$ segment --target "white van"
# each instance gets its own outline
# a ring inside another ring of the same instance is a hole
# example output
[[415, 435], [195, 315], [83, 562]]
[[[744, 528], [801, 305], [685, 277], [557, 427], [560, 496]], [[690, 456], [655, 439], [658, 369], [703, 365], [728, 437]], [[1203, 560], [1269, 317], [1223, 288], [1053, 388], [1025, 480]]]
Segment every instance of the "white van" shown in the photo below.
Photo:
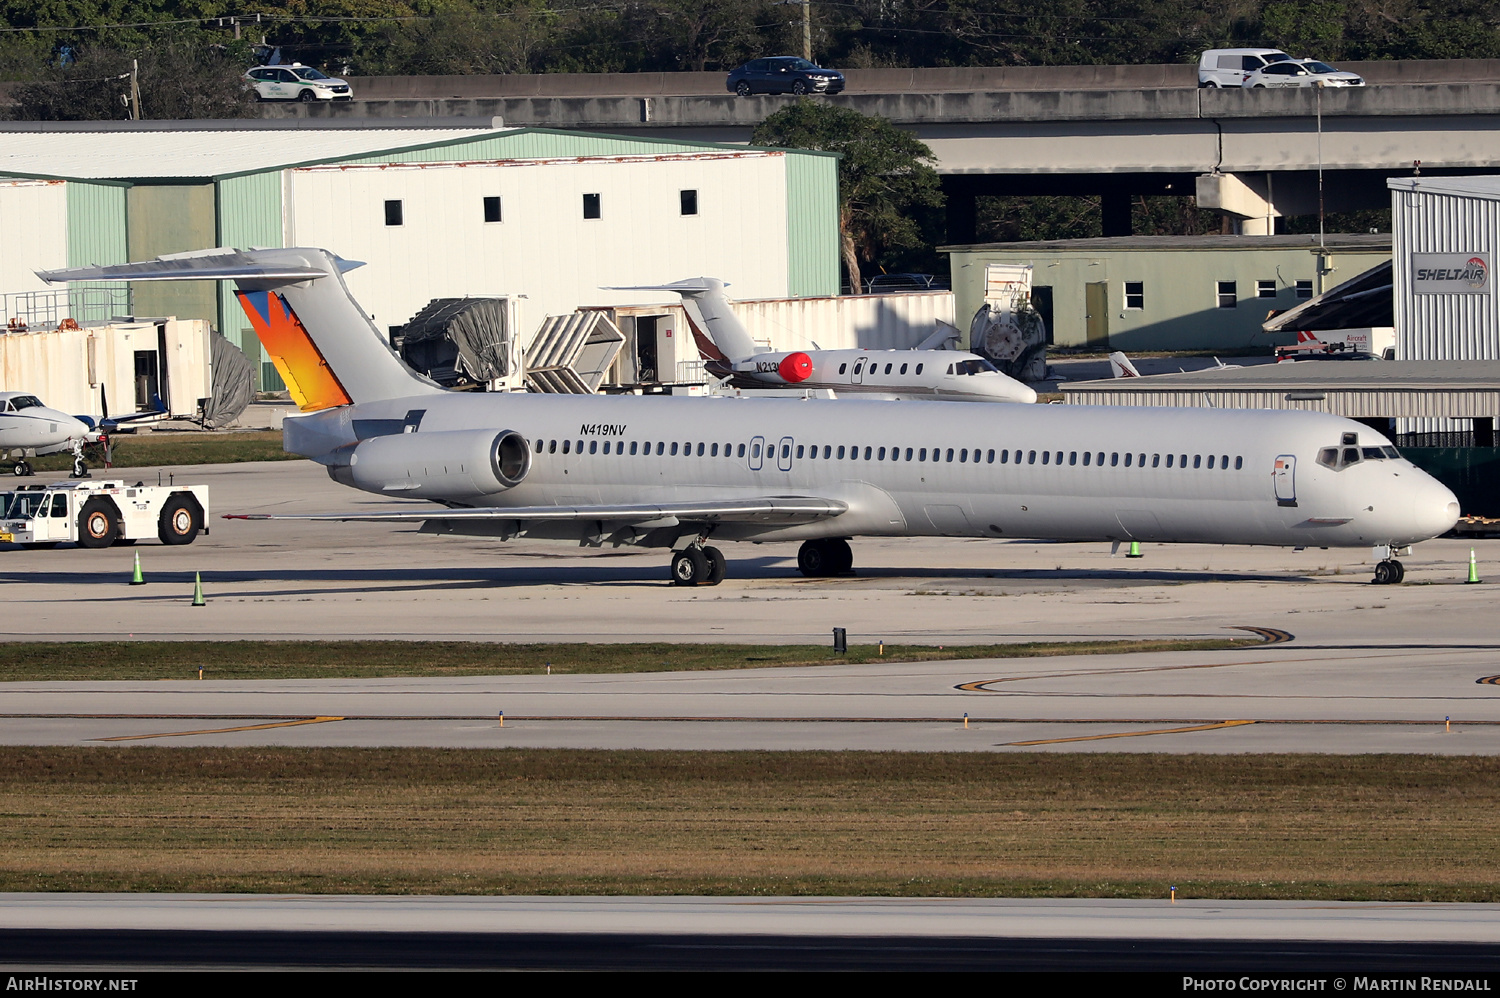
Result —
[[1291, 60], [1290, 56], [1281, 50], [1266, 48], [1209, 49], [1201, 55], [1198, 70], [1198, 84], [1200, 88], [1241, 87], [1246, 74], [1259, 70], [1272, 63]]

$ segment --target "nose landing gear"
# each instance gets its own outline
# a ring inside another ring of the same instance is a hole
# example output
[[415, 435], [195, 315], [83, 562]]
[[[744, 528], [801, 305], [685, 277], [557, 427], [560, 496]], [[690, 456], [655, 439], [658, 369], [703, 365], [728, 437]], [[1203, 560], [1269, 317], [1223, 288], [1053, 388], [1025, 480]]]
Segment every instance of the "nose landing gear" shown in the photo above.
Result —
[[1373, 583], [1384, 585], [1401, 583], [1404, 578], [1404, 567], [1400, 561], [1392, 559], [1381, 560], [1376, 566]]
[[671, 562], [671, 577], [674, 584], [682, 586], [706, 585], [713, 586], [723, 581], [727, 574], [727, 561], [721, 551], [715, 547], [695, 545], [674, 553]]

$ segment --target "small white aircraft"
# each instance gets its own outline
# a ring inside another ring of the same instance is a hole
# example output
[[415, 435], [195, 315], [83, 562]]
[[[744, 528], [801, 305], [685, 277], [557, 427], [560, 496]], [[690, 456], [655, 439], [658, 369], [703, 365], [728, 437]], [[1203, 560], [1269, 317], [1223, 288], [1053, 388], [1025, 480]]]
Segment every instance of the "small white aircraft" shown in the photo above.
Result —
[[906, 399], [1035, 403], [1038, 394], [1031, 388], [1003, 374], [979, 354], [934, 348], [957, 335], [957, 329], [941, 329], [913, 350], [861, 350], [857, 349], [766, 352], [759, 348], [731, 308], [722, 281], [712, 278], [696, 278], [663, 285], [608, 290], [669, 290], [679, 293], [701, 351], [708, 355], [707, 372], [745, 387], [788, 387], [832, 390], [836, 393]]
[[1018, 405], [1005, 407], [855, 400], [449, 392], [406, 367], [349, 292], [341, 274], [359, 265], [319, 248], [202, 251], [144, 262], [41, 273], [43, 280], [235, 280], [238, 300], [303, 412], [283, 421], [284, 447], [325, 465], [334, 481], [380, 496], [427, 501], [382, 511], [248, 516], [257, 519], [414, 523], [432, 534], [563, 539], [589, 547], [633, 545], [671, 550], [671, 579], [678, 585], [718, 584], [728, 568], [716, 541], [802, 541], [797, 567], [807, 576], [847, 573], [854, 558], [847, 538], [861, 536], [943, 536], [1373, 548], [1378, 561], [1375, 582], [1396, 584], [1405, 574], [1393, 551], [1450, 530], [1461, 511], [1453, 492], [1404, 459], [1383, 435], [1349, 419], [1305, 411]]
[[[1139, 378], [1143, 376], [1123, 351], [1115, 351], [1108, 355], [1112, 377], [1116, 379], [1127, 378]], [[1240, 369], [1242, 365], [1225, 364], [1220, 358], [1214, 357], [1216, 367], [1209, 370], [1221, 370]]]
[[44, 406], [35, 395], [18, 391], [0, 393], [0, 455], [13, 462], [12, 469], [15, 476], [28, 476], [34, 473], [26, 456], [43, 456], [70, 450], [74, 452], [73, 477], [84, 477], [86, 473], [82, 450], [84, 444], [100, 442], [101, 435], [95, 428], [81, 419]]

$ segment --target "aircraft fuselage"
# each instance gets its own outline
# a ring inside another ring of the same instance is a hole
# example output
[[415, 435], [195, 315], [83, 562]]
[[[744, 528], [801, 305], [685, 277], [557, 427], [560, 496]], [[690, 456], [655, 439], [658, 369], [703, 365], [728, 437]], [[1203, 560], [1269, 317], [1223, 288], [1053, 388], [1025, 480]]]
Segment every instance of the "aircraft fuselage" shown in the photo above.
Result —
[[[286, 449], [320, 459], [341, 482], [360, 439], [413, 432], [407, 469], [366, 490], [466, 507], [638, 503], [775, 496], [813, 496], [847, 503], [847, 513], [796, 525], [724, 523], [711, 531], [720, 540], [786, 540], [867, 535], [921, 535], [1328, 546], [1406, 545], [1447, 531], [1459, 514], [1452, 492], [1390, 450], [1389, 441], [1360, 423], [1317, 413], [1140, 407], [985, 406], [963, 411], [929, 402], [492, 395], [433, 396], [366, 402], [286, 419]], [[425, 433], [516, 430], [529, 444], [529, 466], [518, 486], [484, 494], [452, 485], [463, 469], [436, 465], [449, 459], [421, 445]], [[527, 531], [532, 536], [587, 537], [590, 525], [558, 522]], [[1337, 468], [1319, 463], [1320, 452], [1351, 446], [1367, 455]], [[489, 527], [453, 532], [495, 533]]]

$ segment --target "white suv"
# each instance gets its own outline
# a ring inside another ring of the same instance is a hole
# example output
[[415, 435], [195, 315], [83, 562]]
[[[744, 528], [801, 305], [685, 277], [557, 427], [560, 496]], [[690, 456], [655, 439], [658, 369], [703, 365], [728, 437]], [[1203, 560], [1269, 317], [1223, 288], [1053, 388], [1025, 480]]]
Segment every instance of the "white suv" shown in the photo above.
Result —
[[252, 68], [244, 76], [247, 85], [253, 87], [259, 100], [296, 100], [304, 102], [319, 100], [352, 100], [351, 86], [344, 79], [330, 78], [316, 69], [294, 62], [289, 66], [272, 66]]
[[1241, 87], [1246, 74], [1257, 71], [1276, 62], [1291, 61], [1291, 57], [1281, 50], [1266, 48], [1213, 49], [1204, 52], [1200, 58], [1198, 70], [1199, 88]]

